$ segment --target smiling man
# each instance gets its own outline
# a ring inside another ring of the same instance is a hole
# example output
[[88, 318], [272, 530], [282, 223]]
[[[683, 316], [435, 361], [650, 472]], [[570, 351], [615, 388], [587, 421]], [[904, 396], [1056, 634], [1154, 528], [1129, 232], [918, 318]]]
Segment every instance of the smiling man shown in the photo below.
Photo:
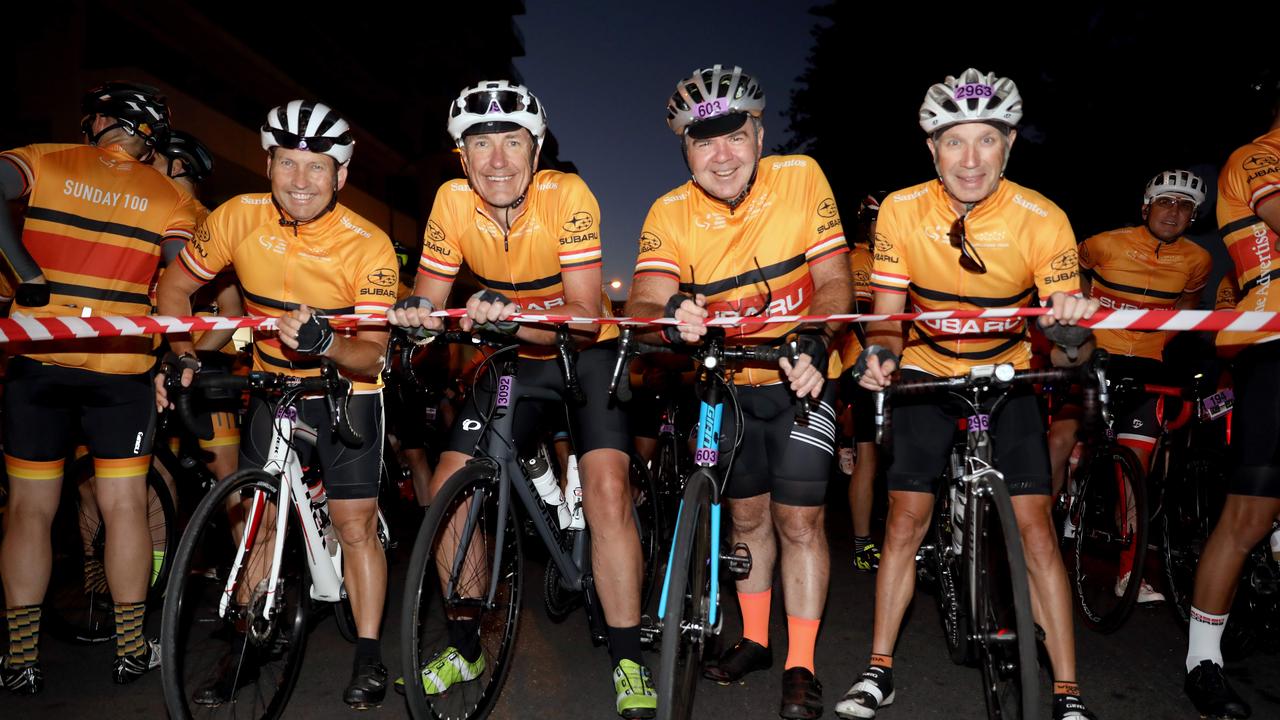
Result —
[[[890, 194], [878, 216], [872, 283], [875, 290], [874, 313], [903, 313], [909, 298], [916, 311], [984, 309], [1027, 306], [1035, 296], [1052, 310], [1040, 323], [1073, 325], [1094, 313], [1099, 304], [1080, 295], [1075, 239], [1065, 214], [1045, 196], [1003, 177], [1023, 111], [1021, 95], [1012, 79], [971, 69], [929, 87], [918, 115], [938, 178]], [[840, 718], [872, 718], [894, 701], [893, 652], [915, 586], [916, 554], [932, 517], [935, 494], [963, 407], [935, 396], [899, 396], [892, 407], [893, 458], [887, 473], [889, 508], [877, 586], [870, 664], [834, 709]], [[1035, 620], [1045, 631], [1044, 643], [1055, 675], [1053, 720], [1082, 720], [1093, 717], [1082, 702], [1078, 688], [1069, 589], [1052, 524], [1049, 467], [1043, 421], [1035, 396], [1016, 392], [992, 418], [995, 456], [1010, 492], [1023, 543]], [[1030, 346], [1025, 322], [1018, 319], [980, 325], [919, 322], [906, 327], [900, 322], [870, 323], [868, 343], [853, 372], [864, 388], [875, 391], [892, 385], [901, 366], [903, 380], [967, 375], [974, 366], [1009, 363], [1020, 369], [1029, 368]]]
[[[464, 261], [483, 289], [466, 300], [466, 316], [459, 322], [463, 330], [494, 323], [506, 325], [510, 316], [522, 309], [597, 318], [602, 312], [599, 205], [580, 176], [537, 168], [548, 120], [542, 103], [526, 87], [497, 79], [466, 88], [450, 106], [447, 128], [457, 145], [466, 178], [443, 183], [437, 194], [427, 225], [414, 295], [397, 303], [388, 318], [393, 325], [439, 330], [443, 322], [428, 312], [445, 304]], [[624, 410], [608, 401], [617, 328], [587, 326], [573, 330], [581, 346], [576, 366], [585, 402], [567, 404], [573, 442], [581, 460], [583, 507], [591, 532], [593, 577], [606, 620], [618, 714], [626, 718], [654, 717], [657, 698], [641, 657], [640, 594], [643, 563], [628, 479], [631, 439]], [[483, 611], [460, 610], [450, 616], [450, 644], [419, 670], [423, 690], [429, 697], [444, 694], [452, 686], [477, 680], [493, 660], [483, 652]], [[474, 401], [462, 411], [430, 482], [433, 494], [473, 456], [494, 397], [485, 383], [477, 383]], [[555, 362], [556, 328], [525, 323], [507, 328], [520, 343], [519, 382], [564, 392], [564, 382]], [[564, 417], [566, 408], [529, 400], [516, 406], [516, 446], [528, 454], [542, 429], [539, 414]], [[467, 594], [483, 590], [475, 586], [463, 589]]]
[[[652, 335], [672, 343], [699, 343], [707, 332], [706, 319], [719, 316], [833, 314], [849, 312], [853, 291], [840, 216], [826, 177], [814, 159], [800, 155], [763, 157], [765, 92], [742, 68], [714, 65], [679, 81], [667, 105], [667, 123], [677, 137], [692, 178], [654, 202], [643, 227], [627, 315], [674, 317], [683, 323]], [[835, 382], [826, 382], [827, 346], [836, 326], [749, 323], [727, 330], [730, 344], [774, 344], [795, 336], [802, 350], [797, 363], [751, 364], [734, 374], [741, 428], [735, 429], [735, 413], [726, 413], [720, 469], [729, 473], [724, 488], [732, 518], [732, 543], [746, 543], [753, 559], [751, 574], [735, 583], [743, 615], [743, 638], [704, 669], [704, 677], [726, 684], [773, 665], [769, 628], [774, 569], [780, 564], [788, 629], [788, 646], [782, 678], [781, 718], [816, 718], [822, 714], [821, 685], [815, 676], [814, 649], [827, 595], [829, 557], [823, 519], [827, 480], [835, 451]], [[796, 420], [793, 398], [814, 400], [807, 423]], [[737, 433], [744, 437], [740, 447], [731, 447]]]
[[[360, 447], [347, 447], [333, 432], [323, 397], [308, 397], [299, 402], [299, 418], [318, 429], [316, 449], [331, 517], [345, 557], [344, 579], [358, 630], [354, 670], [342, 697], [350, 706], [361, 708], [380, 702], [386, 693], [387, 672], [381, 661], [379, 637], [386, 583], [386, 558], [375, 531], [383, 433], [381, 370], [386, 352], [388, 330], [363, 326], [355, 332], [334, 330], [323, 316], [350, 313], [384, 314], [395, 300], [396, 258], [388, 236], [374, 225], [337, 202], [355, 146], [347, 121], [323, 103], [295, 100], [270, 111], [260, 133], [272, 192], [241, 195], [216, 208], [179, 256], [179, 272], [165, 272], [157, 289], [159, 313], [170, 315], [191, 315], [191, 295], [229, 266], [235, 266], [249, 315], [279, 318], [276, 331], [255, 331], [254, 370], [315, 377], [325, 357], [354, 382], [348, 420], [364, 440]], [[228, 701], [243, 684], [257, 677], [252, 648], [237, 637], [228, 658], [194, 697], [197, 704], [218, 705]], [[275, 430], [269, 403], [254, 397], [242, 433], [240, 468], [262, 468]], [[197, 365], [190, 340], [171, 335], [170, 347], [189, 367]], [[167, 406], [162, 376], [156, 380], [157, 405]]]
[[[1183, 236], [1206, 197], [1205, 180], [1186, 170], [1164, 170], [1147, 183], [1141, 212], [1144, 224], [1115, 230], [1090, 237], [1078, 247], [1083, 289], [1104, 307], [1116, 309], [1195, 309], [1212, 267], [1210, 253]], [[1123, 330], [1099, 330], [1095, 332], [1097, 345], [1110, 353], [1108, 377], [1150, 384], [1175, 384], [1163, 370], [1163, 351], [1171, 332]], [[1147, 396], [1136, 407], [1120, 408], [1125, 414], [1118, 426], [1117, 442], [1133, 451], [1143, 469], [1147, 469], [1160, 431], [1155, 396]], [[1049, 432], [1055, 494], [1065, 480], [1067, 458], [1075, 444], [1081, 409], [1079, 403], [1070, 401], [1057, 414]], [[1133, 548], [1122, 552], [1115, 590], [1117, 596], [1125, 595], [1133, 566]], [[1162, 603], [1164, 596], [1143, 579], [1138, 594], [1139, 604]]]

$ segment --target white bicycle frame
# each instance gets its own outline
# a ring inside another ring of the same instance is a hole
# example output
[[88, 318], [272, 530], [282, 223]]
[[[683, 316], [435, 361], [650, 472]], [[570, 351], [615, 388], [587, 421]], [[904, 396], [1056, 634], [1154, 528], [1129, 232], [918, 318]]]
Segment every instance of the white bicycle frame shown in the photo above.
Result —
[[[334, 538], [332, 549], [328, 545], [329, 540], [320, 530], [310, 504], [310, 494], [304, 481], [300, 460], [289, 442], [294, 438], [314, 447], [317, 435], [316, 430], [298, 418], [297, 407], [290, 405], [277, 408], [274, 420], [274, 430], [263, 472], [279, 479], [277, 497], [281, 498], [275, 521], [275, 537], [263, 618], [270, 620], [275, 612], [275, 603], [288, 524], [288, 508], [292, 507], [299, 516], [311, 578], [310, 594], [313, 599], [328, 602], [339, 602], [344, 596], [341, 546]], [[236, 592], [239, 575], [246, 557], [255, 540], [266, 502], [265, 492], [261, 489], [255, 489], [241, 539], [219, 606], [219, 616], [225, 618]], [[289, 503], [282, 501], [287, 495]]]

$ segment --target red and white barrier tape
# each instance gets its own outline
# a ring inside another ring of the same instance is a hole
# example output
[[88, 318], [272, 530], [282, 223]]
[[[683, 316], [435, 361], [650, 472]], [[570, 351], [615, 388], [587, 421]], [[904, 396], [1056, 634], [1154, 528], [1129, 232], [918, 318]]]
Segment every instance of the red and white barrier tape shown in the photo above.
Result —
[[[34, 317], [20, 316], [0, 319], [0, 343], [197, 332], [244, 328], [274, 329], [277, 319], [260, 317], [176, 317], [168, 316]], [[1187, 331], [1280, 332], [1280, 313], [1249, 311], [1149, 310], [1102, 310], [1081, 325], [1101, 329]], [[827, 322], [924, 321], [1045, 316], [1048, 308], [1007, 308], [985, 310], [963, 310], [892, 314], [774, 315], [763, 317], [721, 317], [708, 320], [709, 326], [734, 327], [743, 325], [817, 323]], [[518, 322], [617, 325], [676, 325], [673, 318], [601, 318], [523, 313], [509, 318]], [[329, 318], [331, 323], [338, 327], [386, 325], [385, 317], [365, 315], [336, 315]], [[461, 308], [433, 312], [438, 317], [460, 317], [464, 312]], [[979, 332], [983, 329], [976, 324], [971, 332]]]

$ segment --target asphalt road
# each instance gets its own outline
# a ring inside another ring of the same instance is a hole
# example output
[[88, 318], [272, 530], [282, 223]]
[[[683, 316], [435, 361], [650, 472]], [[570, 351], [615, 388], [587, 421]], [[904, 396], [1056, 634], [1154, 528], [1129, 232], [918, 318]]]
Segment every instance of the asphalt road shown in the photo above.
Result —
[[[578, 612], [560, 624], [550, 623], [542, 609], [540, 561], [534, 560], [527, 569], [522, 620], [514, 665], [494, 718], [615, 718], [607, 650], [590, 645], [584, 614]], [[1078, 628], [1079, 678], [1089, 704], [1101, 718], [1196, 718], [1181, 692], [1185, 638], [1168, 607], [1140, 609], [1119, 632], [1106, 637]], [[41, 697], [22, 698], [0, 692], [0, 719], [51, 718], [159, 718], [165, 715], [158, 671], [127, 687], [114, 686], [108, 677], [113, 646], [72, 646], [46, 637], [41, 644], [47, 686]], [[918, 595], [895, 656], [896, 702], [882, 718], [960, 720], [985, 717], [977, 669], [955, 666], [947, 659], [932, 597]], [[874, 578], [852, 573], [847, 514], [835, 506], [829, 514], [833, 568], [827, 612], [818, 642], [816, 663], [830, 717], [830, 708], [863, 668], [869, 651]], [[391, 694], [381, 707], [356, 714], [341, 703], [341, 691], [350, 673], [352, 647], [340, 637], [332, 619], [325, 618], [314, 630], [300, 681], [286, 716], [306, 718], [375, 718], [408, 716], [399, 696]], [[744, 682], [726, 688], [705, 681], [698, 687], [696, 718], [776, 718], [786, 631], [781, 601], [775, 601], [771, 628], [777, 651], [774, 670], [749, 676]], [[1255, 718], [1280, 718], [1280, 661], [1265, 651], [1230, 666], [1229, 674], [1235, 686], [1253, 706]], [[399, 642], [396, 633], [402, 573], [410, 550], [404, 546], [392, 554], [390, 603], [384, 633], [384, 655], [393, 673], [398, 673]], [[740, 628], [734, 601], [728, 600], [725, 633], [729, 642], [736, 640]], [[399, 532], [405, 546], [412, 540], [410, 529]], [[147, 627], [158, 630], [158, 615], [153, 615]]]

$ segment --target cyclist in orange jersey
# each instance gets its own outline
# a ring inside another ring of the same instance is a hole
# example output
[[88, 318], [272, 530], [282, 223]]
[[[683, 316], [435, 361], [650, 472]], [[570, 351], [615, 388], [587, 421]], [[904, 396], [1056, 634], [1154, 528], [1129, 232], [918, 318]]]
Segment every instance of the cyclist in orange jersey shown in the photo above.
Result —
[[[506, 324], [510, 315], [523, 309], [592, 318], [602, 316], [600, 206], [581, 176], [537, 168], [547, 125], [545, 107], [526, 87], [503, 80], [492, 80], [464, 89], [449, 109], [448, 130], [458, 146], [465, 178], [444, 183], [437, 193], [427, 225], [414, 296], [398, 303], [389, 314], [391, 324], [439, 330], [443, 321], [425, 314], [447, 301], [462, 264], [466, 263], [482, 288], [465, 301], [467, 314], [459, 323], [463, 330], [488, 323]], [[570, 327], [581, 347], [576, 366], [585, 402], [570, 407], [574, 442], [580, 457], [584, 509], [592, 537], [592, 570], [606, 622], [618, 714], [628, 718], [651, 717], [656, 713], [656, 695], [641, 656], [640, 595], [643, 560], [631, 503], [628, 453], [632, 444], [625, 411], [611, 404], [608, 391], [617, 327]], [[433, 695], [476, 678], [484, 669], [479, 620], [460, 616], [449, 619], [452, 644], [418, 670], [425, 689]], [[430, 483], [435, 492], [470, 459], [485, 424], [475, 408], [489, 408], [494, 393], [488, 383], [475, 383], [475, 402], [467, 402], [454, 422], [447, 452], [442, 453]], [[520, 345], [520, 383], [564, 390], [564, 384], [555, 362], [556, 328], [524, 323], [508, 328]], [[545, 412], [564, 413], [565, 407], [522, 401], [515, 420], [517, 447], [530, 449], [538, 430], [538, 415]]]
[[[150, 388], [152, 338], [143, 336], [41, 342], [9, 350], [20, 353], [9, 362], [4, 397], [4, 436], [10, 491], [6, 532], [0, 550], [0, 568], [8, 609], [9, 645], [0, 665], [0, 680], [11, 692], [37, 694], [44, 684], [38, 658], [40, 611], [51, 569], [50, 526], [60, 498], [64, 459], [82, 433], [94, 457], [96, 502], [107, 525], [106, 577], [115, 603], [117, 644], [112, 676], [116, 683], [130, 683], [159, 664], [158, 645], [142, 636], [144, 605], [152, 570], [152, 542], [147, 519], [146, 482], [155, 418]], [[167, 100], [153, 87], [111, 81], [88, 92], [82, 100], [84, 144], [37, 144], [0, 152], [0, 250], [21, 282], [12, 312], [29, 316], [144, 315], [150, 312], [149, 290], [166, 242], [190, 239], [196, 222], [196, 204], [192, 197], [146, 163], [170, 133]], [[28, 207], [20, 238], [13, 232], [5, 200], [28, 197]]]
[[[1064, 212], [1042, 195], [1005, 178], [1004, 173], [1022, 114], [1022, 99], [1013, 80], [972, 69], [930, 87], [918, 114], [938, 178], [891, 194], [879, 213], [873, 276], [876, 313], [901, 313], [909, 299], [916, 310], [978, 309], [1027, 306], [1035, 295], [1052, 310], [1040, 323], [1072, 325], [1096, 312], [1098, 301], [1085, 299], [1080, 292], [1075, 239]], [[930, 398], [905, 398], [894, 403], [892, 414], [895, 454], [888, 472], [890, 503], [877, 587], [871, 661], [835, 709], [842, 718], [869, 718], [894, 700], [893, 654], [904, 615], [914, 590], [915, 555], [932, 518], [935, 484], [942, 473], [958, 417], [957, 409]], [[1038, 402], [1029, 392], [1012, 396], [993, 420], [996, 459], [1008, 486], [1021, 530], [1035, 619], [1043, 629], [1055, 679], [1053, 705], [1054, 720], [1091, 718], [1078, 689], [1069, 588], [1052, 524], [1048, 456]], [[1020, 369], [1029, 368], [1030, 350], [1026, 323], [1020, 317], [987, 321], [925, 321], [906, 328], [899, 322], [872, 323], [867, 333], [870, 344], [853, 370], [864, 388], [875, 391], [890, 386], [900, 365], [903, 379], [963, 375], [975, 366], [1008, 362]]]
[[[254, 332], [254, 369], [305, 377], [318, 375], [324, 358], [332, 361], [353, 386], [347, 417], [363, 442], [354, 448], [344, 444], [333, 430], [323, 397], [306, 397], [299, 402], [299, 417], [317, 429], [316, 452], [332, 521], [344, 554], [344, 583], [349, 595], [358, 633], [351, 676], [343, 692], [343, 701], [359, 709], [382, 701], [388, 683], [379, 640], [386, 585], [386, 555], [377, 536], [377, 499], [382, 457], [383, 415], [381, 375], [389, 332], [384, 328], [334, 329], [324, 316], [351, 313], [384, 314], [395, 299], [396, 260], [389, 237], [379, 228], [338, 202], [338, 193], [345, 184], [355, 144], [348, 121], [324, 103], [295, 100], [270, 110], [259, 133], [272, 192], [238, 195], [215, 209], [178, 256], [177, 270], [163, 273], [157, 292], [159, 312], [166, 315], [190, 315], [192, 293], [234, 265], [250, 315], [278, 318], [276, 330]], [[240, 468], [262, 468], [274, 435], [273, 413], [266, 400], [254, 399], [250, 404], [240, 442]], [[218, 705], [234, 694], [236, 680], [251, 681], [255, 671], [224, 661], [193, 699], [199, 705]], [[171, 335], [170, 346], [187, 370], [198, 367], [191, 341]], [[162, 377], [157, 377], [154, 402], [161, 408], [169, 404]], [[234, 661], [239, 655], [233, 647], [227, 658]]]
[[[714, 65], [679, 81], [667, 105], [668, 126], [675, 132], [692, 178], [652, 203], [641, 237], [627, 315], [673, 317], [683, 323], [649, 335], [672, 343], [696, 343], [705, 336], [709, 317], [846, 313], [852, 305], [852, 291], [843, 226], [827, 179], [814, 159], [801, 155], [763, 157], [765, 93], [756, 80], [740, 68]], [[827, 382], [830, 373], [839, 374], [838, 359], [828, 363], [828, 344], [838, 326], [746, 323], [726, 330], [727, 343], [779, 343], [794, 336], [801, 350], [797, 363], [747, 364], [733, 377], [743, 426], [735, 431], [736, 414], [725, 420], [721, 436], [730, 439], [719, 456], [732, 520], [731, 541], [749, 546], [753, 561], [751, 575], [735, 582], [743, 617], [743, 639], [704, 667], [703, 676], [725, 684], [773, 665], [769, 621], [775, 565], [781, 573], [789, 632], [779, 714], [785, 718], [816, 718], [823, 712], [821, 685], [815, 674], [814, 649], [827, 594], [830, 563], [824, 523], [826, 488], [835, 451], [835, 382]], [[807, 422], [796, 421], [795, 398], [812, 404]], [[731, 447], [737, 431], [745, 437], [740, 447]]]
[[[1269, 532], [1280, 509], [1280, 403], [1280, 342], [1280, 332], [1219, 331], [1217, 347], [1238, 352], [1234, 361], [1235, 399], [1231, 452], [1234, 466], [1225, 505], [1199, 560], [1192, 599], [1184, 689], [1199, 713], [1225, 718], [1248, 718], [1252, 712], [1248, 704], [1232, 689], [1223, 672], [1221, 641], [1246, 555]], [[1245, 311], [1280, 311], [1280, 291], [1270, 293], [1270, 284], [1280, 276], [1277, 253], [1280, 241], [1280, 78], [1272, 73], [1254, 86], [1270, 120], [1268, 131], [1234, 151], [1220, 171], [1216, 212], [1220, 232], [1234, 263], [1235, 276], [1242, 294], [1235, 309]]]

